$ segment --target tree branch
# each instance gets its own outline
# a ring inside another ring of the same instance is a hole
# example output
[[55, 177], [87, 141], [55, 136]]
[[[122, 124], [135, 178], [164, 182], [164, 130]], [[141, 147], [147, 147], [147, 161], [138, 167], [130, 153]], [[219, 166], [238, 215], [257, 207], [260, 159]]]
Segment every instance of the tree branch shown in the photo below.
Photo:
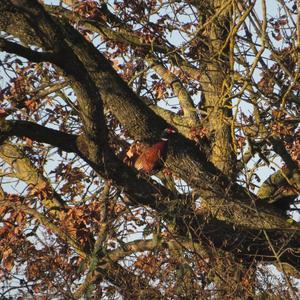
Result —
[[38, 124], [26, 121], [17, 121], [5, 120], [2, 118], [0, 118], [0, 140], [2, 137], [2, 140], [8, 137], [14, 136], [19, 137], [27, 137], [35, 141], [43, 143], [47, 143], [59, 148], [64, 151], [69, 152], [77, 152], [76, 140], [77, 136], [69, 134], [56, 130], [39, 125]]
[[17, 147], [7, 143], [3, 143], [5, 144], [0, 145], [0, 155], [1, 159], [11, 166], [14, 172], [12, 176], [20, 179], [28, 184], [33, 186], [33, 190], [37, 191], [45, 189], [50, 188], [49, 196], [42, 200], [43, 205], [49, 210], [52, 215], [59, 217], [60, 211], [58, 211], [58, 208], [64, 208], [65, 204], [60, 197], [55, 191], [52, 187], [50, 183], [41, 173], [31, 162], [20, 149], [17, 148]]
[[159, 62], [154, 58], [149, 55], [146, 60], [151, 66], [156, 73], [160, 75], [167, 84], [170, 85], [178, 99], [184, 113], [184, 117], [188, 118], [189, 122], [189, 126], [197, 126], [199, 120], [198, 119], [194, 105], [192, 99], [182, 83], [178, 77], [177, 77], [167, 69], [163, 65], [163, 64]]
[[20, 210], [23, 212], [32, 216], [42, 225], [49, 229], [60, 238], [63, 240], [72, 247], [73, 247], [76, 252], [82, 257], [86, 257], [86, 254], [82, 247], [79, 245], [75, 239], [59, 227], [49, 221], [47, 217], [40, 213], [36, 210], [24, 205], [17, 204], [11, 201], [5, 200], [1, 201], [0, 200], [0, 205], [3, 206], [7, 206], [12, 208], [15, 210]]
[[55, 54], [52, 52], [40, 52], [32, 50], [29, 48], [13, 42], [8, 41], [0, 36], [0, 50], [5, 51], [9, 53], [13, 53], [29, 60], [30, 61], [39, 62], [43, 62], [48, 61], [50, 62], [55, 61]]
[[[282, 168], [275, 173], [270, 176], [261, 186], [257, 193], [258, 197], [265, 201], [276, 204], [277, 201], [279, 205], [284, 205], [288, 210], [288, 205], [297, 197], [299, 196], [300, 184], [300, 174], [299, 170], [291, 170], [284, 168]], [[283, 201], [288, 203], [279, 203]]]

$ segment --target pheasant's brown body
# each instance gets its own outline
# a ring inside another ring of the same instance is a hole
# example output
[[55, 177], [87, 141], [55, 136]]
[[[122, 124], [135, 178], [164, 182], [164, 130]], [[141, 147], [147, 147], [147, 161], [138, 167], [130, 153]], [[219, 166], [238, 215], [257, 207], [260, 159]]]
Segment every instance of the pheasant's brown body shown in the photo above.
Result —
[[162, 159], [164, 159], [164, 156], [166, 151], [167, 141], [161, 141], [144, 150], [142, 154], [138, 157], [134, 164], [134, 167], [138, 170], [143, 171], [149, 173], [154, 171], [158, 171], [158, 170], [163, 164]]

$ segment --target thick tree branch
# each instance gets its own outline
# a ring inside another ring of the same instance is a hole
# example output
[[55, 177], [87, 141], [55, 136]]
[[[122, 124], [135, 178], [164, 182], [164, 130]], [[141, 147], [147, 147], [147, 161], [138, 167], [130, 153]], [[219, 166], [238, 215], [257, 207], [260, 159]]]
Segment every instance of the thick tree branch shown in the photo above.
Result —
[[5, 51], [9, 53], [13, 53], [17, 55], [21, 56], [29, 60], [29, 61], [40, 62], [50, 61], [54, 61], [56, 56], [53, 52], [41, 52], [32, 50], [29, 48], [13, 42], [8, 41], [0, 36], [0, 50]]
[[156, 105], [149, 105], [150, 109], [154, 111], [159, 117], [163, 118], [166, 122], [170, 124], [177, 129], [179, 133], [181, 133], [184, 137], [189, 139], [191, 138], [190, 133], [190, 127], [188, 123], [189, 123], [187, 118], [186, 120], [175, 113], [168, 110], [162, 108]]
[[4, 139], [8, 137], [14, 136], [19, 137], [27, 137], [33, 140], [38, 142], [47, 143], [59, 148], [67, 152], [77, 152], [76, 140], [77, 136], [65, 133], [30, 122], [26, 121], [17, 121], [5, 120], [0, 117], [0, 138]]
[[172, 73], [159, 62], [151, 56], [147, 56], [146, 60], [151, 66], [156, 73], [160, 75], [167, 84], [170, 85], [178, 99], [184, 113], [184, 117], [188, 118], [190, 127], [197, 126], [199, 120], [197, 116], [193, 101], [188, 92], [182, 83], [181, 80]]
[[22, 151], [15, 146], [5, 143], [0, 146], [0, 158], [12, 167], [14, 173], [11, 176], [18, 178], [23, 181], [32, 186], [34, 191], [49, 190], [49, 192], [46, 198], [42, 200], [43, 205], [49, 210], [51, 214], [57, 217], [61, 214], [60, 209], [65, 207], [65, 204], [60, 197], [51, 186], [51, 184], [31, 162]]
[[297, 197], [299, 196], [300, 186], [300, 175], [299, 170], [291, 170], [283, 168], [278, 171], [270, 176], [262, 185], [259, 190], [257, 194], [260, 198], [271, 203], [275, 203], [278, 202], [279, 206], [282, 205], [288, 209], [288, 205]]

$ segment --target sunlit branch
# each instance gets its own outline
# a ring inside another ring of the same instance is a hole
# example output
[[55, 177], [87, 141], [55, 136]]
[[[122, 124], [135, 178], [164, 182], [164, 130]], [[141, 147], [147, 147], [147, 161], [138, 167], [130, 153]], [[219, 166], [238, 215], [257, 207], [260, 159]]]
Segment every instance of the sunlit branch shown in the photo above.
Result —
[[160, 75], [163, 79], [173, 90], [176, 96], [177, 96], [185, 117], [189, 118], [189, 122], [190, 122], [189, 126], [197, 126], [198, 120], [193, 101], [188, 92], [182, 83], [181, 80], [166, 68], [164, 67], [162, 63], [150, 56], [149, 55], [147, 59], [146, 59], [156, 73]]
[[86, 257], [86, 253], [73, 237], [72, 237], [63, 230], [51, 222], [49, 220], [47, 217], [40, 213], [36, 210], [25, 205], [23, 205], [17, 204], [11, 201], [6, 200], [2, 200], [1, 202], [0, 200], [0, 205], [10, 207], [14, 209], [15, 210], [19, 210], [34, 217], [41, 225], [45, 226], [45, 228], [49, 229], [60, 238], [63, 240], [72, 247], [73, 247], [76, 252], [82, 257]]
[[58, 193], [52, 188], [50, 183], [48, 179], [33, 165], [28, 157], [18, 148], [11, 144], [5, 143], [0, 146], [0, 155], [1, 159], [7, 163], [12, 168], [13, 172], [10, 176], [15, 177], [25, 182], [32, 187], [32, 191], [40, 191], [46, 189], [46, 190], [50, 189], [48, 197], [42, 201], [43, 205], [49, 210], [51, 214], [58, 217], [61, 212], [59, 210], [65, 207], [65, 204]]

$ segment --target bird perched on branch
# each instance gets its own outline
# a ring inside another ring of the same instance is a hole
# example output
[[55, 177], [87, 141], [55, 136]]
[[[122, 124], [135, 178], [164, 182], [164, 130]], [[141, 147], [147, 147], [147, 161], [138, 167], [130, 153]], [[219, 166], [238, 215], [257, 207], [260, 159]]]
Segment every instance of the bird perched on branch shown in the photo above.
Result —
[[166, 128], [162, 133], [160, 140], [160, 141], [145, 149], [143, 151], [136, 160], [134, 164], [135, 169], [148, 173], [158, 172], [163, 165], [163, 161], [165, 157], [167, 151], [168, 139], [170, 135], [176, 132], [174, 129], [170, 128]]

